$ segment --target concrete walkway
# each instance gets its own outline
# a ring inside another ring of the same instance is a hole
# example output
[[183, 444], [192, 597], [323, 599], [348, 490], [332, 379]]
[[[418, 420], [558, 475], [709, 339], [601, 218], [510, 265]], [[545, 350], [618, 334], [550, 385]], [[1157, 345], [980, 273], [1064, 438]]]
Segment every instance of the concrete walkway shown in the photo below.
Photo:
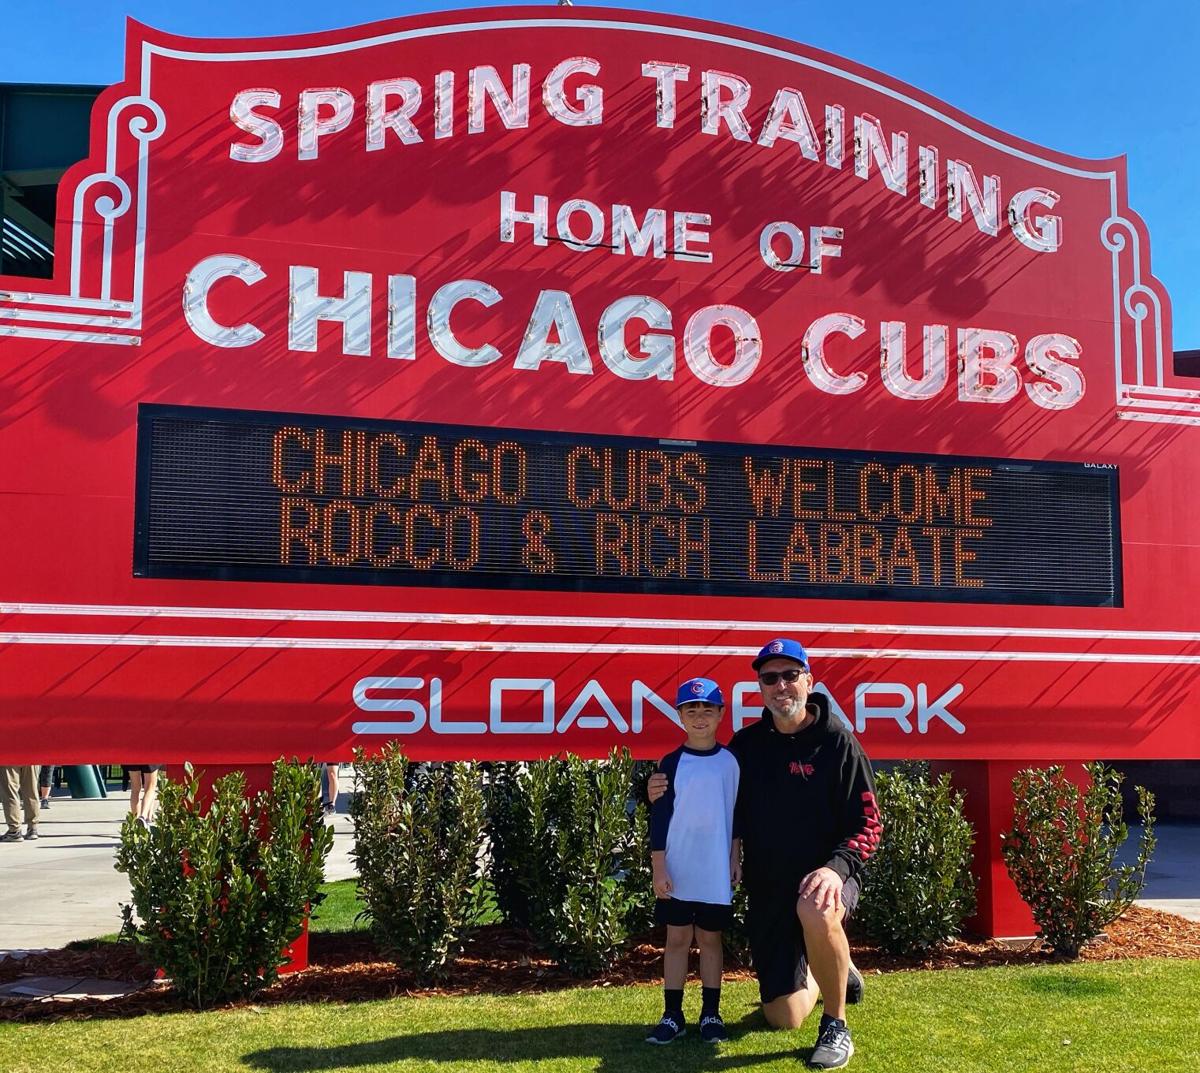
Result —
[[[40, 814], [39, 840], [0, 844], [0, 955], [15, 950], [58, 948], [71, 941], [117, 932], [121, 925], [120, 903], [129, 901], [128, 879], [112, 867], [121, 824], [129, 806], [129, 792], [117, 792], [104, 799], [75, 800], [54, 795], [51, 807]], [[353, 845], [352, 824], [345, 812], [346, 793], [340, 799], [341, 812], [332, 818], [336, 838], [325, 868], [327, 880], [351, 878], [357, 874], [349, 853]]]
[[[103, 800], [77, 800], [56, 796], [39, 823], [40, 840], [0, 845], [0, 956], [10, 951], [56, 948], [73, 941], [118, 931], [121, 923], [119, 903], [129, 899], [128, 879], [112, 867], [121, 822], [128, 808], [128, 794], [116, 793]], [[1158, 845], [1141, 904], [1200, 921], [1200, 825], [1161, 825], [1158, 829]], [[351, 878], [357, 873], [349, 854], [353, 844], [352, 823], [344, 811], [347, 797], [343, 792], [334, 822], [335, 842], [326, 866], [327, 880]], [[1132, 828], [1128, 847], [1136, 842], [1138, 831]], [[352, 781], [343, 775], [344, 787]]]

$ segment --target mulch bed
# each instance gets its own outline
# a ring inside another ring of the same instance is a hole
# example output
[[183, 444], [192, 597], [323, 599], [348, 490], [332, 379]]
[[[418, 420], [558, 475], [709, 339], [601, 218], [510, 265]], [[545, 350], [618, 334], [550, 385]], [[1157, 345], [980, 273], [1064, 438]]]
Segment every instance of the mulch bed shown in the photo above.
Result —
[[[611, 970], [587, 982], [570, 976], [534, 950], [526, 933], [499, 926], [482, 929], [438, 987], [423, 987], [391, 963], [381, 960], [370, 937], [362, 933], [311, 935], [309, 969], [287, 976], [240, 1005], [259, 1007], [297, 1001], [350, 1002], [413, 995], [520, 994], [577, 986], [612, 987], [638, 983], [653, 984], [661, 980], [661, 947], [651, 940], [634, 944]], [[1200, 959], [1200, 923], [1137, 906], [1111, 925], [1107, 933], [1085, 947], [1079, 960], [1096, 961], [1150, 957]], [[889, 956], [860, 937], [851, 936], [855, 962], [867, 974], [922, 969], [976, 968], [1015, 964], [1047, 964], [1065, 961], [1036, 942], [1016, 946], [995, 941], [959, 942], [918, 957]], [[63, 949], [0, 964], [0, 984], [27, 975], [92, 977], [113, 980], [148, 980], [152, 974], [129, 944], [107, 944], [84, 950]], [[35, 1021], [134, 1016], [178, 1010], [181, 1005], [168, 984], [156, 983], [131, 996], [110, 1000], [0, 1002], [0, 1021]], [[753, 976], [746, 961], [728, 957], [725, 979], [747, 979]]]

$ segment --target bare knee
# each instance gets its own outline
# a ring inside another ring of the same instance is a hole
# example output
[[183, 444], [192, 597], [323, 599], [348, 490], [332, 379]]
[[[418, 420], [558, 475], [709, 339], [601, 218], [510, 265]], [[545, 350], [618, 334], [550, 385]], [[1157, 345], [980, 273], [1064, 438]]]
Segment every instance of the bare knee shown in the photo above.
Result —
[[845, 912], [844, 906], [830, 907], [819, 907], [812, 897], [800, 897], [797, 902], [797, 915], [806, 934], [819, 933], [835, 934], [841, 931]]
[[809, 986], [802, 990], [783, 995], [763, 1004], [762, 1009], [769, 1026], [775, 1029], [795, 1029], [801, 1027], [815, 1006], [817, 995], [817, 989], [810, 977]]
[[668, 925], [665, 944], [665, 950], [675, 953], [686, 952], [691, 950], [693, 928], [689, 926], [676, 926]]
[[696, 941], [698, 948], [702, 951], [714, 952], [713, 951], [722, 951], [722, 937], [720, 932], [709, 931], [696, 927], [695, 932]]
[[801, 1028], [806, 1016], [795, 1013], [787, 1005], [775, 1010], [771, 1008], [772, 1003], [763, 1007], [764, 1016], [770, 1028], [778, 1030], [788, 1030]]

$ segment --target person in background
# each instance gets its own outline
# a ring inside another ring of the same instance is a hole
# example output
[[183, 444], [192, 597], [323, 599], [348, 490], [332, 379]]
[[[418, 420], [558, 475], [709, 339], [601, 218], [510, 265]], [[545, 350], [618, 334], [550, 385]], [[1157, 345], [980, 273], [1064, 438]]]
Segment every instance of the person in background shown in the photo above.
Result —
[[130, 813], [135, 816], [140, 824], [148, 827], [153, 819], [155, 809], [158, 773], [164, 765], [123, 765], [130, 782]]
[[330, 762], [322, 765], [324, 797], [322, 802], [324, 814], [333, 815], [336, 811], [339, 792], [338, 783], [338, 772], [339, 764], [335, 762]]
[[[34, 765], [0, 767], [0, 798], [7, 829], [0, 841], [13, 842], [38, 839], [39, 800], [38, 791], [38, 767]], [[22, 811], [27, 831], [22, 837], [21, 828]]]
[[41, 765], [38, 783], [40, 799], [39, 808], [44, 810], [50, 807], [50, 795], [55, 773], [57, 769], [56, 765]]

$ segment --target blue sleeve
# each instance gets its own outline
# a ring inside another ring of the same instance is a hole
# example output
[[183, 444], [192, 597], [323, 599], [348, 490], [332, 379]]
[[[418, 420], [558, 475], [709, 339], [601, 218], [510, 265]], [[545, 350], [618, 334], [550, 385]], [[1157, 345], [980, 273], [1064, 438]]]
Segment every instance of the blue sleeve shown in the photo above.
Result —
[[677, 749], [663, 758], [658, 769], [668, 777], [668, 789], [651, 807], [650, 822], [650, 839], [652, 851], [665, 851], [670, 823], [672, 817], [675, 798], [675, 780], [682, 749]]

